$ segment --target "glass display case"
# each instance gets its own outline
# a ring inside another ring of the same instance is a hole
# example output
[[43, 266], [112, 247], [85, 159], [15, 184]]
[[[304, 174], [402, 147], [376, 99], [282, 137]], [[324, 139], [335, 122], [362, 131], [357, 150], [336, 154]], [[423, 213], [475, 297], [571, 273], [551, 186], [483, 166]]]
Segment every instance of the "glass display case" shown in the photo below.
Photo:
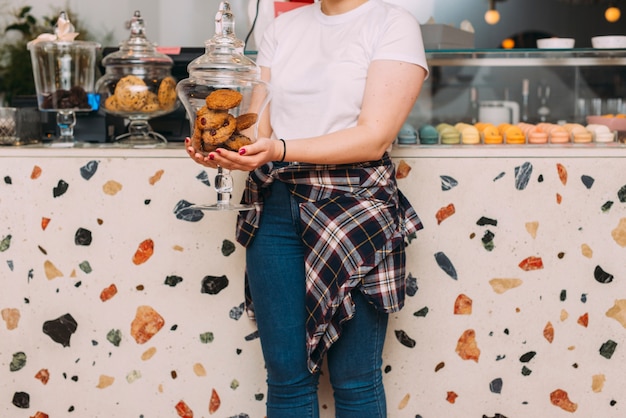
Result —
[[[430, 72], [417, 103], [406, 122], [415, 132], [425, 125], [492, 123], [496, 125], [502, 123], [516, 124], [521, 123], [535, 124], [544, 123], [565, 125], [576, 124], [588, 125], [592, 116], [608, 116], [600, 122], [611, 125], [611, 130], [618, 131], [626, 121], [623, 117], [626, 112], [626, 49], [510, 49], [488, 50], [472, 49], [468, 50], [428, 50], [427, 56]], [[610, 123], [609, 118], [618, 124], [617, 128]], [[614, 138], [620, 138], [616, 132]]]

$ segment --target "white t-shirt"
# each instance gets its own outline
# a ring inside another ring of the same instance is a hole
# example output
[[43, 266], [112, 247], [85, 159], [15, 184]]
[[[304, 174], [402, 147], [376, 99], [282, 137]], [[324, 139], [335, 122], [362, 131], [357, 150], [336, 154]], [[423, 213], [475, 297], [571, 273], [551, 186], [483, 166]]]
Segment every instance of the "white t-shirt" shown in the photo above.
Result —
[[403, 8], [378, 0], [370, 0], [353, 10], [340, 15], [329, 16], [322, 13], [319, 2], [282, 14], [275, 19], [265, 32], [258, 53], [257, 64], [271, 69], [271, 123], [276, 137], [286, 139], [316, 136], [355, 126], [359, 116], [369, 64], [374, 60], [397, 60], [417, 64], [427, 70], [427, 66], [419, 22]]

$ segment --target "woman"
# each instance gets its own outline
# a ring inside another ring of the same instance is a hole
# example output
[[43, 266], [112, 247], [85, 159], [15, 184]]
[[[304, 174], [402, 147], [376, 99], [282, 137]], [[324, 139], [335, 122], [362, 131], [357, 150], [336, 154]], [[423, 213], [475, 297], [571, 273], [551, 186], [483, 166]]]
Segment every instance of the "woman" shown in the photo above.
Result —
[[248, 306], [256, 317], [267, 373], [267, 417], [319, 417], [317, 387], [321, 362], [326, 359], [334, 393], [336, 417], [387, 417], [381, 369], [383, 345], [389, 313], [402, 309], [405, 293], [405, 238], [423, 227], [411, 206], [397, 189], [394, 167], [386, 153], [413, 106], [428, 73], [418, 21], [403, 9], [378, 0], [325, 0], [278, 16], [266, 31], [257, 58], [262, 78], [271, 85], [272, 101], [256, 142], [235, 152], [219, 149], [206, 156], [195, 153], [187, 142], [187, 151], [194, 160], [206, 166], [250, 171], [243, 201], [256, 204], [257, 210], [240, 214], [236, 239], [246, 247]]

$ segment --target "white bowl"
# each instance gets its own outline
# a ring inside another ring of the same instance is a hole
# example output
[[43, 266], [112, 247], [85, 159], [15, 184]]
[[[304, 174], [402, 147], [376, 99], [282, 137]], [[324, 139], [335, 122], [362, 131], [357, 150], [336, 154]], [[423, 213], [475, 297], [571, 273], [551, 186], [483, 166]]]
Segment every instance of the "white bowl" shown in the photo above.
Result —
[[626, 48], [626, 36], [597, 36], [591, 38], [592, 47], [602, 49], [609, 49]]
[[575, 39], [571, 38], [563, 38], [553, 37], [551, 38], [537, 39], [537, 47], [541, 49], [569, 49], [573, 48], [575, 43]]

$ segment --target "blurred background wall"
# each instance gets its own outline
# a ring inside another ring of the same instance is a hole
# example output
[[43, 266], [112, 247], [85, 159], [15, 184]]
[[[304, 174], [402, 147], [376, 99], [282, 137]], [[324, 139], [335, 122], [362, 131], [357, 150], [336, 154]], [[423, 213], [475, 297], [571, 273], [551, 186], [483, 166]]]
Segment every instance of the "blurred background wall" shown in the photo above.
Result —
[[[611, 0], [496, 0], [495, 5], [502, 19], [495, 25], [485, 24], [484, 15], [489, 6], [489, 0], [388, 0], [394, 3], [405, 5], [424, 23], [432, 16], [437, 23], [451, 24], [458, 27], [461, 21], [469, 20], [476, 30], [475, 43], [477, 48], [497, 48], [502, 39], [526, 32], [543, 32], [562, 37], [575, 37], [577, 47], [590, 47], [590, 38], [597, 35], [626, 34], [626, 17], [622, 16], [616, 23], [608, 23], [603, 16]], [[63, 0], [14, 0], [5, 2], [2, 8], [4, 12], [26, 5], [33, 6], [32, 14], [36, 16], [51, 14], [51, 10], [68, 7], [80, 16], [94, 34], [111, 34], [113, 47], [129, 36], [125, 25], [135, 10], [140, 10], [146, 22], [148, 38], [162, 46], [200, 46], [214, 34], [213, 20], [220, 0], [109, 0], [105, 1]], [[250, 28], [249, 14], [254, 12], [257, 0], [231, 0], [230, 3], [237, 20], [237, 36], [244, 40]], [[612, 0], [617, 5], [626, 14], [626, 0]], [[254, 49], [253, 37], [247, 47]], [[269, 0], [260, 0], [263, 4]]]

